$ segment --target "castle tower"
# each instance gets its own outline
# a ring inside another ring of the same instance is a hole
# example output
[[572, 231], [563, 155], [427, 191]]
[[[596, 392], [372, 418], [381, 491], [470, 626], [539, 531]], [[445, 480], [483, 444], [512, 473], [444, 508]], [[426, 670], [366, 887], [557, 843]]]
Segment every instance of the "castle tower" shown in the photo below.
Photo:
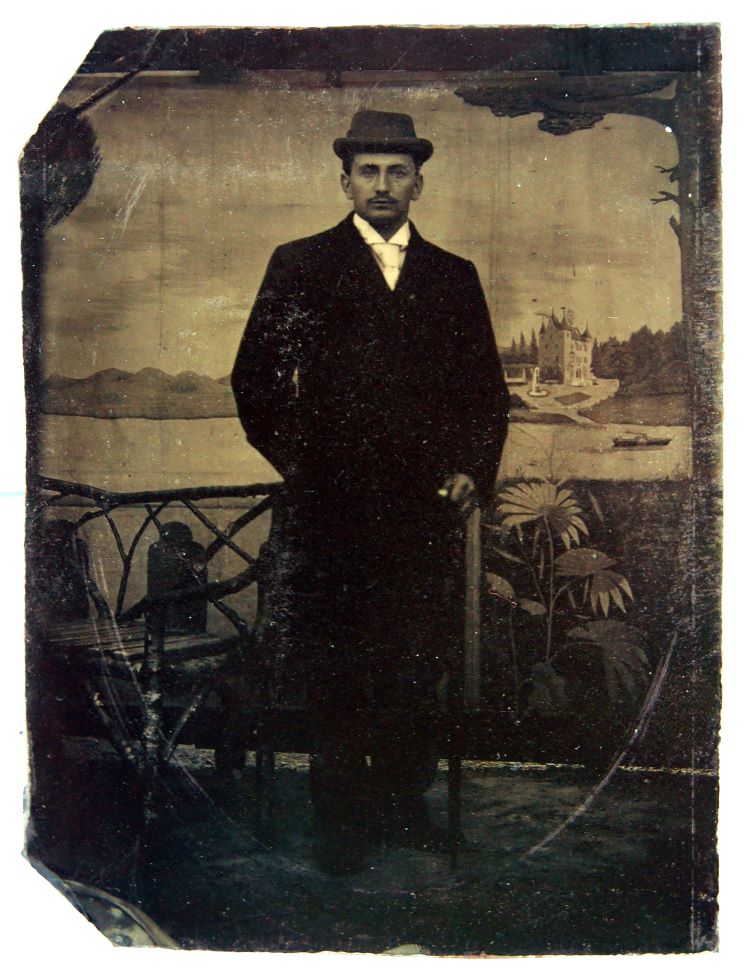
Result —
[[544, 320], [540, 329], [538, 342], [540, 375], [542, 380], [554, 381], [571, 386], [585, 386], [592, 383], [591, 358], [593, 347], [593, 340], [587, 325], [582, 334], [575, 326], [573, 313], [562, 307], [562, 317], [557, 317], [553, 307], [548, 317]]

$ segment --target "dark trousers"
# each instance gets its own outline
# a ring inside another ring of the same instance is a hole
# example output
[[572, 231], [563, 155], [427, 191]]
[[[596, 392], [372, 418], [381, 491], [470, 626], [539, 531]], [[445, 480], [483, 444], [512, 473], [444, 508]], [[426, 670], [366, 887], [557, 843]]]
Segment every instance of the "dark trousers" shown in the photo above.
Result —
[[330, 506], [308, 497], [300, 501], [292, 499], [279, 518], [272, 541], [274, 575], [268, 598], [269, 619], [281, 641], [288, 670], [304, 684], [313, 738], [313, 799], [320, 807], [407, 806], [421, 797], [434, 771], [436, 731], [439, 720], [437, 687], [452, 657], [460, 654], [462, 626], [461, 599], [462, 533], [454, 517], [438, 506], [431, 512], [389, 514], [386, 508], [363, 519], [361, 509], [348, 505]]

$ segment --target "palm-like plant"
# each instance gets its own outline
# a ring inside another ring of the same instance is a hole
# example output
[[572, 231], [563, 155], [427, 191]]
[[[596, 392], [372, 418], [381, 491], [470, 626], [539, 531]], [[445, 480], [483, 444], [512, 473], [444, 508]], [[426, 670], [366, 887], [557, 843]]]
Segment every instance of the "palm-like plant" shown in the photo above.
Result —
[[[572, 490], [562, 482], [545, 481], [526, 482], [504, 489], [498, 496], [497, 514], [501, 521], [491, 527], [501, 539], [494, 552], [505, 561], [525, 568], [533, 589], [533, 597], [520, 597], [509, 580], [496, 574], [487, 575], [490, 592], [508, 607], [509, 632], [517, 703], [519, 686], [518, 660], [515, 642], [514, 619], [517, 608], [544, 620], [546, 637], [542, 663], [551, 664], [555, 655], [555, 627], [560, 600], [565, 598], [581, 613], [588, 602], [594, 615], [600, 609], [606, 621], [613, 603], [622, 613], [626, 611], [626, 599], [632, 600], [632, 592], [626, 577], [614, 569], [615, 561], [601, 551], [581, 545], [582, 538], [589, 538], [589, 529], [584, 517], [584, 512]], [[611, 644], [597, 642], [593, 632], [586, 640], [600, 650], [605, 660], [608, 682], [625, 682], [626, 674], [611, 664]], [[604, 519], [598, 503], [590, 493], [593, 510], [599, 519]]]

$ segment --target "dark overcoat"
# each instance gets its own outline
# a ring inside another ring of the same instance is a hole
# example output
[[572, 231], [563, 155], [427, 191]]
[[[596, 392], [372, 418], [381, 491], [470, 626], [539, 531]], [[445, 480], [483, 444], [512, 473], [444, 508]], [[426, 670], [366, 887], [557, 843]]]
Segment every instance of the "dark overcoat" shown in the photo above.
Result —
[[249, 442], [285, 477], [289, 504], [281, 561], [297, 572], [297, 594], [288, 600], [308, 646], [327, 647], [328, 666], [336, 650], [351, 663], [354, 649], [380, 657], [390, 645], [392, 662], [400, 649], [429, 644], [432, 626], [440, 617], [442, 584], [454, 563], [456, 513], [437, 492], [449, 475], [461, 472], [473, 477], [481, 502], [491, 500], [508, 421], [508, 397], [485, 300], [474, 264], [425, 241], [413, 226], [398, 284], [392, 292], [350, 216], [329, 231], [278, 247], [272, 256], [243, 337], [231, 379], [240, 418]]

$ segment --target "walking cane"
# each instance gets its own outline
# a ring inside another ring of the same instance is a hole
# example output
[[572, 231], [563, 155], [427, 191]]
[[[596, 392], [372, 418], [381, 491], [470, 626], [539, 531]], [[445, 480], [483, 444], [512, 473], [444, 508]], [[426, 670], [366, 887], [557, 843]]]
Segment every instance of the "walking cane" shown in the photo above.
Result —
[[465, 747], [465, 719], [466, 707], [476, 704], [479, 698], [480, 672], [480, 599], [481, 565], [481, 513], [479, 507], [474, 507], [466, 522], [464, 599], [465, 603], [463, 657], [453, 657], [449, 674], [448, 703], [451, 718], [448, 781], [448, 811], [452, 869], [456, 869], [459, 848], [463, 838], [461, 827], [461, 768]]

